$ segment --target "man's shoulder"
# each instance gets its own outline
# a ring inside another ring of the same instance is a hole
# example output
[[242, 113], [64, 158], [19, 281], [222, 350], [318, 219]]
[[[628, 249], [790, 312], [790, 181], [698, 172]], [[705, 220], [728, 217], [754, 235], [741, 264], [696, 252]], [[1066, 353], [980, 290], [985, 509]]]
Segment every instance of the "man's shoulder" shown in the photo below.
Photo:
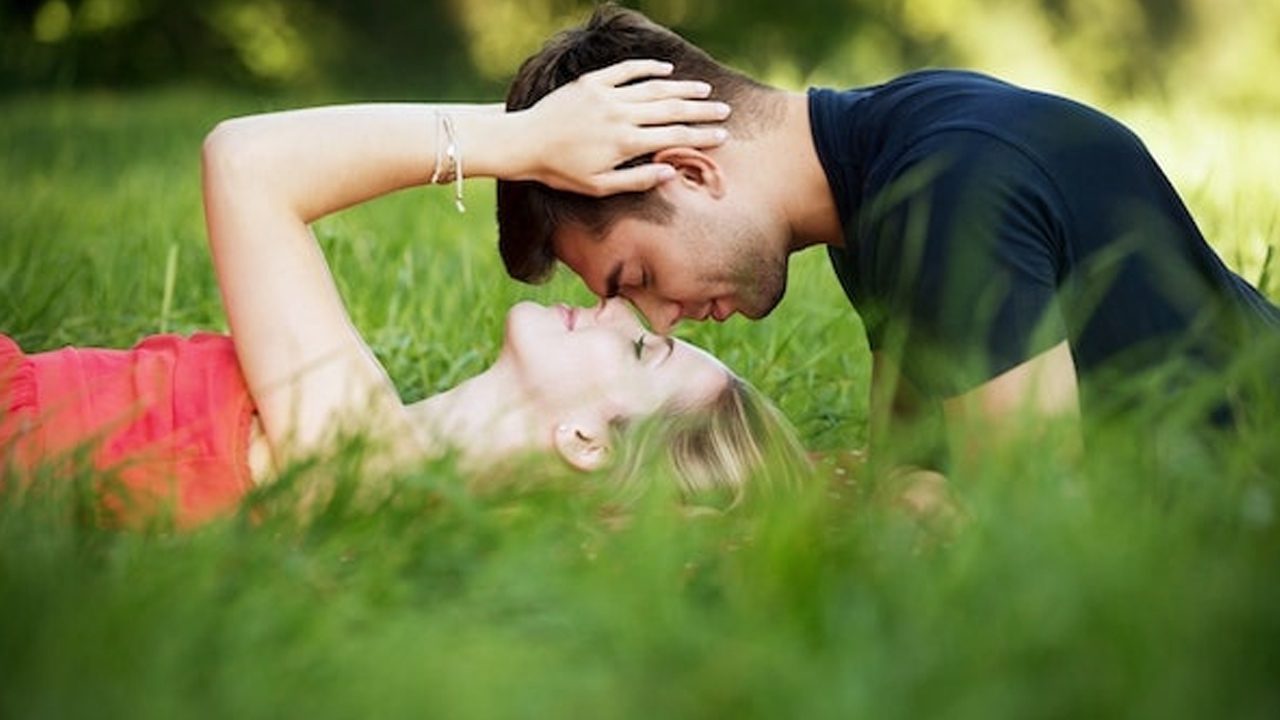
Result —
[[1005, 89], [1017, 91], [1019, 87], [999, 78], [977, 71], [953, 68], [927, 68], [901, 74], [875, 87], [887, 90], [914, 87], [927, 87], [932, 88], [958, 86], [976, 86]]
[[1112, 148], [1133, 143], [1132, 134], [1115, 120], [1098, 111], [1064, 97], [1011, 84], [1003, 80], [972, 71], [935, 69], [912, 72], [880, 84], [843, 91], [812, 90], [814, 112], [840, 141], [828, 144], [844, 158], [855, 158], [863, 191], [887, 180], [910, 158], [945, 150], [962, 151], [976, 144], [1019, 152], [1045, 167], [1069, 158], [1081, 146]]
[[996, 78], [967, 70], [930, 69], [909, 73], [880, 84], [842, 90], [810, 89], [810, 110], [814, 143], [846, 227], [885, 188], [894, 184], [903, 171], [933, 157], [970, 157], [979, 149], [998, 151], [992, 162], [1011, 154], [1024, 156], [1040, 167], [1049, 166], [1045, 159], [1056, 158], [1064, 141], [1053, 129], [1076, 125], [1063, 119], [1063, 112], [1077, 113], [1068, 101], [1018, 87]]
[[813, 88], [809, 90], [811, 111], [814, 122], [826, 133], [839, 134], [845, 152], [855, 152], [863, 158], [896, 150], [905, 142], [911, 142], [946, 126], [981, 121], [991, 115], [994, 107], [1030, 92], [988, 75], [965, 70], [931, 69], [909, 73], [878, 84], [847, 89]]
[[996, 77], [972, 70], [942, 68], [933, 68], [913, 71], [877, 83], [846, 88], [824, 87], [811, 87], [810, 94], [821, 98], [821, 102], [838, 104], [865, 97], [880, 100], [906, 94], [944, 92], [959, 89], [1020, 93], [1028, 90]]

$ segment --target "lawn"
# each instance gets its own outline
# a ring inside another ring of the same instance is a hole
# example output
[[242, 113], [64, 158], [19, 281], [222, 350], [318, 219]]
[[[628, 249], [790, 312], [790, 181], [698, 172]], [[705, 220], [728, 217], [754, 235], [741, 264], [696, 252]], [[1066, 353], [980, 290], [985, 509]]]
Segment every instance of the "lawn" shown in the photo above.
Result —
[[[812, 717], [1276, 717], [1280, 712], [1280, 413], [1265, 412], [1227, 438], [1198, 439], [1160, 404], [1095, 444], [1083, 462], [1047, 461], [1037, 447], [1021, 447], [952, 479], [967, 520], [958, 526], [919, 524], [893, 505], [886, 483], [822, 468], [801, 491], [721, 517], [685, 518], [657, 491], [621, 519], [602, 510], [600, 490], [559, 476], [484, 495], [469, 493], [447, 462], [402, 477], [394, 495], [371, 505], [338, 498], [307, 522], [278, 509], [282, 492], [259, 493], [237, 515], [187, 533], [163, 528], [122, 531], [99, 526], [79, 489], [88, 478], [40, 478], [68, 492], [0, 496], [0, 717]], [[198, 143], [218, 118], [280, 106], [280, 101], [190, 89], [0, 99], [0, 328], [31, 352], [65, 345], [127, 346], [146, 333], [226, 329], [204, 243], [199, 194]], [[408, 400], [436, 392], [485, 367], [498, 350], [503, 312], [517, 299], [592, 301], [571, 276], [534, 289], [507, 281], [497, 258], [491, 183], [470, 183], [467, 214], [457, 215], [446, 188], [408, 191], [322, 222], [317, 231], [356, 321]], [[680, 335], [709, 349], [776, 401], [814, 451], [865, 446], [869, 359], [862, 331], [819, 250], [793, 260], [787, 299], [767, 320], [683, 327]], [[1228, 263], [1256, 283], [1277, 236], [1274, 182], [1245, 137], [1225, 145], [1242, 170], [1220, 161], [1206, 174], [1190, 136], [1227, 127], [1138, 109], [1132, 114]], [[1155, 454], [1136, 453], [1126, 434], [1159, 436]]]

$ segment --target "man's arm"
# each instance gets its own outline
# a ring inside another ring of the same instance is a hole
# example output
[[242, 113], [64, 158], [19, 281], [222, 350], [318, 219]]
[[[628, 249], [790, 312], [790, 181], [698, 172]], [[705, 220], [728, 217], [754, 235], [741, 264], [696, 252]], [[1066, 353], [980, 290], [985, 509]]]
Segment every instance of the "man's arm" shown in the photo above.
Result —
[[899, 365], [883, 352], [873, 350], [869, 408], [869, 445], [873, 456], [892, 455], [898, 433], [905, 426], [913, 423], [937, 408], [918, 391], [902, 373]]
[[[963, 463], [975, 461], [1015, 438], [1033, 436], [1057, 420], [1079, 421], [1077, 377], [1067, 341], [1063, 342], [967, 392], [940, 402], [954, 461]], [[869, 433], [872, 458], [886, 468], [892, 501], [923, 522], [950, 522], [964, 515], [948, 491], [947, 477], [935, 471], [904, 463], [899, 451], [907, 440], [898, 435], [909, 427], [920, 427], [919, 418], [932, 408], [901, 373], [896, 363], [882, 352], [873, 352]], [[1077, 435], [1065, 450], [1070, 453], [1079, 451]]]
[[[943, 401], [942, 406], [955, 460], [963, 462], [975, 459], [1018, 437], [1033, 436], [1043, 432], [1055, 420], [1079, 421], [1079, 404], [1077, 375], [1068, 343], [1064, 341], [967, 392]], [[1068, 451], [1078, 451], [1079, 438], [1075, 436]]]
[[[866, 236], [885, 239], [877, 249], [881, 272], [878, 302], [887, 307], [902, 337], [892, 356], [915, 367], [912, 377], [928, 396], [940, 398], [953, 464], [984, 455], [984, 448], [1005, 445], [1010, 436], [1042, 432], [1057, 418], [1078, 416], [1078, 387], [1064, 319], [1056, 303], [1059, 279], [1063, 274], [1064, 211], [1044, 170], [1016, 146], [988, 135], [955, 130], [935, 134], [915, 145], [892, 173], [901, 183], [913, 178], [920, 190], [884, 210]], [[880, 423], [893, 414], [880, 412]], [[872, 405], [885, 406], [884, 395]], [[895, 447], [906, 441], [893, 437]]]
[[923, 432], [927, 424], [921, 421], [938, 410], [937, 403], [929, 400], [902, 374], [900, 366], [884, 352], [873, 350], [870, 394], [869, 443], [872, 460], [885, 470], [889, 500], [917, 520], [926, 524], [951, 521], [960, 516], [957, 506], [948, 491], [946, 477], [940, 473], [920, 466], [919, 461], [907, 446], [914, 445], [919, 438], [906, 438], [903, 434]]

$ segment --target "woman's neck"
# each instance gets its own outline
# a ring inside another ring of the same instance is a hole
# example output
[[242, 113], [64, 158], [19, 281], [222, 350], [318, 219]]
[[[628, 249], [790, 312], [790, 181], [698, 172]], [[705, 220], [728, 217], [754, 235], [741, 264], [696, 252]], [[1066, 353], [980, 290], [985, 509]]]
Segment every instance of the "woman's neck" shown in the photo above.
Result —
[[550, 433], [539, 433], [530, 409], [531, 404], [509, 368], [500, 361], [485, 371], [448, 390], [415, 403], [408, 408], [428, 447], [435, 448], [442, 454], [451, 450], [459, 451], [464, 465], [484, 465], [522, 450], [550, 447]]

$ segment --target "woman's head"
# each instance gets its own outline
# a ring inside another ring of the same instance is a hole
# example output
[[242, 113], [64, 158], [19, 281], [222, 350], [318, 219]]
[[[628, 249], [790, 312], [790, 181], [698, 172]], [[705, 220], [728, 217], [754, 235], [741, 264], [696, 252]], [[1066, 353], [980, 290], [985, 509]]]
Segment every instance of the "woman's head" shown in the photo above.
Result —
[[531, 303], [519, 303], [508, 313], [505, 340], [500, 361], [508, 367], [526, 407], [525, 411], [549, 445], [576, 468], [591, 471], [610, 463], [612, 458], [612, 430], [617, 426], [664, 411], [670, 413], [709, 405], [730, 383], [733, 375], [713, 357], [688, 343], [647, 333], [626, 305], [621, 300], [609, 300], [594, 308], [546, 307]]
[[517, 304], [507, 316], [505, 342], [499, 362], [508, 368], [533, 426], [533, 442], [558, 454], [578, 470], [593, 471], [607, 468], [627, 486], [633, 485], [644, 464], [665, 458], [665, 469], [673, 472], [686, 496], [727, 493], [735, 499], [753, 471], [778, 461], [793, 468], [804, 465], [802, 450], [786, 420], [761, 396], [709, 354], [683, 341], [648, 334], [624, 302], [614, 299], [593, 308], [545, 307], [531, 303]]

